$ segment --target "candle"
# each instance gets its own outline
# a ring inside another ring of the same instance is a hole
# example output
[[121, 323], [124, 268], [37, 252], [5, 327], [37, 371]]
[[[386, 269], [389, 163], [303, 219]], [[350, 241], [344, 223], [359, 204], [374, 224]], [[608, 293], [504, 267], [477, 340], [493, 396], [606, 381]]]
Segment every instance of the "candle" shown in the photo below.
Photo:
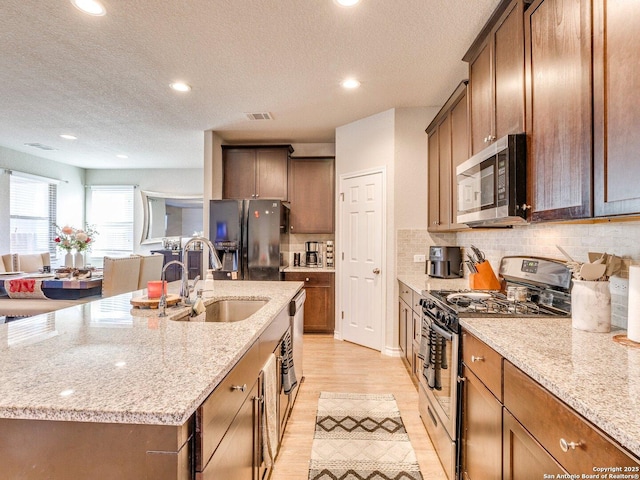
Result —
[[148, 298], [151, 299], [156, 298], [160, 298], [162, 294], [162, 285], [164, 282], [164, 293], [167, 294], [167, 282], [157, 281], [148, 281], [147, 284]]

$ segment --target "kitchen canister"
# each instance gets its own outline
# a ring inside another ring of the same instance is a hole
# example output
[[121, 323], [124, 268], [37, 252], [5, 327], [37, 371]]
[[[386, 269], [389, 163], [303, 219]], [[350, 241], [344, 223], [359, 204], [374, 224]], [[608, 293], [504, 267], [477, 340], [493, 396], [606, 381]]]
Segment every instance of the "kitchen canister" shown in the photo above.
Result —
[[611, 331], [611, 298], [609, 281], [595, 281], [573, 280], [573, 287], [571, 291], [571, 306], [572, 324], [573, 328], [584, 331], [605, 333]]

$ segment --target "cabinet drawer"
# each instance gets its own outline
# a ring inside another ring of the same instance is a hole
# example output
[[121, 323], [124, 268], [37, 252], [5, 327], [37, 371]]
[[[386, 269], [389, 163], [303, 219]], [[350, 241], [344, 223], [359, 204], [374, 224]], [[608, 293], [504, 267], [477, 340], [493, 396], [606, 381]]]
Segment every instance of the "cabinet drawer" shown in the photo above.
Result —
[[[623, 467], [638, 467], [638, 462], [616, 445], [609, 438], [588, 423], [576, 413], [512, 364], [505, 360], [504, 369], [504, 405], [516, 418], [557, 461], [571, 474], [593, 474], [593, 468], [610, 466]], [[561, 447], [562, 438], [567, 442], [574, 442], [578, 445], [564, 453]]]
[[300, 281], [305, 283], [305, 286], [332, 286], [332, 278], [334, 274], [329, 272], [285, 272], [285, 280], [290, 281]]
[[[260, 372], [259, 353], [259, 343], [255, 342], [242, 358], [196, 411], [196, 435], [195, 456], [196, 470], [201, 471], [205, 467], [243, 403], [246, 399]], [[244, 391], [236, 387], [245, 386]]]
[[404, 300], [406, 304], [410, 306], [413, 305], [413, 293], [412, 289], [408, 287], [408, 286], [401, 282], [399, 282], [399, 295], [402, 300]]
[[502, 358], [499, 354], [482, 342], [467, 332], [463, 332], [462, 337], [462, 341], [463, 361], [466, 367], [473, 371], [478, 378], [483, 382], [496, 398], [502, 401]]
[[420, 304], [420, 300], [424, 298], [421, 294], [415, 291], [412, 291], [412, 307], [413, 311], [419, 314], [423, 313], [422, 312], [422, 307]]

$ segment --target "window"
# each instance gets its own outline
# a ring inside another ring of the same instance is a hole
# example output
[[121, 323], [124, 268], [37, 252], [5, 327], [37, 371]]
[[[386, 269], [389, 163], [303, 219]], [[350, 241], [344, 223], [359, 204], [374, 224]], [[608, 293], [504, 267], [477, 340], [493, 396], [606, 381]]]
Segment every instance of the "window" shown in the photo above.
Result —
[[49, 252], [54, 259], [56, 251], [53, 239], [55, 234], [57, 192], [57, 185], [44, 178], [12, 172], [10, 179], [10, 253], [26, 254], [30, 253]]
[[133, 253], [134, 195], [134, 186], [91, 186], [89, 198], [88, 219], [87, 223], [93, 226], [98, 233], [91, 251], [92, 260], [107, 256], [123, 256]]

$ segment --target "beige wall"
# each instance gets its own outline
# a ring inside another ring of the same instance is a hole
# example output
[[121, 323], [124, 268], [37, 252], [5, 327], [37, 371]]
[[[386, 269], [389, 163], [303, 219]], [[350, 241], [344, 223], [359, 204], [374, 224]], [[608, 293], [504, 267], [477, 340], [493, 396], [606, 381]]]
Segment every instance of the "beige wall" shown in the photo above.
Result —
[[[340, 191], [340, 177], [350, 174], [382, 169], [385, 173], [385, 211], [386, 219], [383, 247], [386, 257], [382, 267], [383, 273], [386, 323], [384, 331], [383, 352], [390, 354], [397, 353], [398, 340], [396, 302], [397, 291], [396, 272], [396, 245], [395, 230], [400, 226], [414, 225], [416, 221], [426, 225], [426, 160], [427, 149], [425, 129], [430, 121], [437, 112], [439, 108], [412, 108], [392, 109], [343, 126], [336, 129], [336, 176], [338, 184], [336, 203], [336, 257], [340, 251], [339, 209]], [[336, 319], [340, 318], [341, 298], [340, 263], [337, 261], [336, 284]], [[341, 328], [337, 319], [335, 332], [340, 336]]]

